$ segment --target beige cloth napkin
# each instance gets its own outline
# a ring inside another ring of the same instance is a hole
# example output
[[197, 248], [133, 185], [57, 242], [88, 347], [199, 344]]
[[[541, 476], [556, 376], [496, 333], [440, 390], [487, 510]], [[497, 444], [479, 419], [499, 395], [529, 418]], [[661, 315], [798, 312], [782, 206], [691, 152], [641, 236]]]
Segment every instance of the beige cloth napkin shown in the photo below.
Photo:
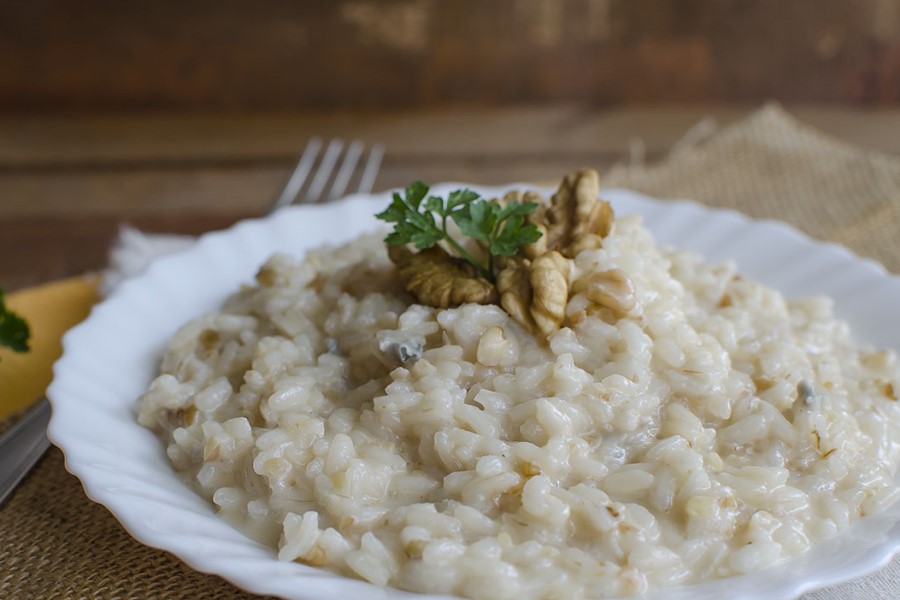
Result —
[[[694, 135], [679, 144], [668, 158], [656, 165], [622, 165], [614, 168], [603, 178], [606, 186], [626, 187], [660, 197], [692, 198], [710, 205], [734, 208], [753, 216], [786, 220], [815, 237], [841, 242], [860, 254], [876, 258], [896, 273], [900, 266], [900, 158], [852, 147], [800, 124], [777, 106], [769, 106], [736, 124], [698, 141]], [[0, 598], [20, 599], [107, 598], [139, 599], [204, 598], [230, 599], [251, 597], [218, 577], [194, 572], [169, 554], [146, 547], [132, 540], [105, 509], [87, 500], [77, 479], [65, 472], [61, 453], [53, 448], [0, 514]], [[802, 600], [868, 600], [900, 598], [900, 558], [877, 573], [841, 585], [804, 595]], [[140, 270], [148, 255], [183, 242], [169, 238], [161, 240], [126, 230], [113, 257], [114, 274], [107, 282], [115, 283], [115, 277]]]

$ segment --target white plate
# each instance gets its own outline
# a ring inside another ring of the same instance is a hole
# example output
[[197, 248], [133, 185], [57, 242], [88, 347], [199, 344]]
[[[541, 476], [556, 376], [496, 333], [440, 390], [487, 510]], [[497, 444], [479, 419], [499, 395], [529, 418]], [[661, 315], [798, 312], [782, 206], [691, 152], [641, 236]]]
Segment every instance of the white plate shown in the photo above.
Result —
[[[242, 222], [231, 229], [206, 235], [188, 250], [153, 263], [146, 273], [126, 282], [63, 339], [64, 355], [54, 366], [55, 378], [48, 391], [54, 410], [48, 434], [66, 455], [66, 467], [80, 478], [89, 497], [107, 507], [133, 536], [145, 544], [170, 551], [197, 570], [218, 574], [248, 591], [305, 600], [350, 597], [365, 600], [423, 597], [347, 578], [296, 563], [276, 561], [275, 552], [252, 541], [216, 517], [212, 506], [184, 485], [174, 473], [156, 436], [136, 423], [131, 407], [152, 379], [167, 339], [186, 321], [216, 307], [243, 282], [249, 282], [260, 264], [275, 250], [298, 254], [326, 242], [341, 242], [380, 226], [372, 215], [387, 204], [388, 195], [353, 196], [336, 204], [286, 209], [269, 218]], [[735, 212], [711, 209], [686, 201], [659, 201], [628, 191], [607, 189], [602, 196], [611, 201], [618, 215], [641, 213], [661, 244], [671, 244], [699, 251], [712, 261], [735, 259], [741, 271], [794, 297], [825, 293], [836, 299], [837, 315], [850, 321], [859, 340], [900, 350], [900, 278], [888, 275], [878, 264], [854, 256], [838, 246], [813, 241], [784, 223], [751, 220]], [[647, 597], [673, 599], [786, 600], [808, 590], [853, 578], [886, 564], [900, 548], [900, 502], [886, 512], [863, 519], [843, 535], [782, 566], [756, 574], [711, 582]], [[495, 196], [509, 188], [473, 188]], [[434, 187], [439, 194], [461, 186], [454, 183]]]

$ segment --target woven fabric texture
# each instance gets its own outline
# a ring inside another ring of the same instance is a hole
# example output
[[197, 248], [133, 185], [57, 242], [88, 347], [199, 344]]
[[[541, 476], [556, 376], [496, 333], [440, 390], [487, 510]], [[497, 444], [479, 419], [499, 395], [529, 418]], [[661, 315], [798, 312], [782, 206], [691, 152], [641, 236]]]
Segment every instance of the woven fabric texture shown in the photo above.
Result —
[[[663, 198], [691, 198], [713, 206], [734, 208], [752, 216], [785, 220], [814, 237], [843, 243], [859, 254], [877, 259], [895, 273], [900, 267], [900, 158], [860, 149], [824, 135], [795, 121], [778, 106], [769, 106], [691, 146], [682, 144], [666, 159], [655, 165], [619, 165], [604, 176], [603, 185], [629, 188]], [[108, 511], [86, 499], [79, 481], [65, 471], [61, 451], [52, 448], [0, 514], [0, 598], [53, 600], [75, 598], [158, 599], [199, 598], [234, 599], [252, 597], [217, 577], [192, 571], [170, 554], [143, 546], [130, 538]], [[804, 595], [802, 600], [871, 600], [900, 598], [900, 558], [877, 573], [837, 586]]]
[[897, 241], [900, 230], [900, 157], [862, 149], [830, 137], [798, 122], [777, 105], [770, 105], [699, 143], [687, 146], [681, 145], [666, 160], [651, 166], [616, 166], [602, 179], [606, 187], [624, 187], [662, 198], [689, 198], [711, 206], [731, 208], [754, 217], [778, 219], [788, 222], [813, 237], [843, 244], [861, 255], [875, 258], [894, 273], [900, 272], [900, 245]]

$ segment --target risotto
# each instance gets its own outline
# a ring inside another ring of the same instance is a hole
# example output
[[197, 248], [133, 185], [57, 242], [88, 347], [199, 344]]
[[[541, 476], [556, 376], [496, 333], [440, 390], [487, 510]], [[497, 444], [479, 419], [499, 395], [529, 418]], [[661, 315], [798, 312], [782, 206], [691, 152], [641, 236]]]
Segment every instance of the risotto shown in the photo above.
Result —
[[802, 552], [897, 498], [893, 476], [900, 457], [900, 367], [893, 352], [859, 347], [824, 297], [789, 301], [776, 291], [736, 274], [734, 264], [708, 265], [697, 255], [657, 247], [638, 216], [617, 219], [601, 247], [580, 250], [567, 277], [572, 284], [595, 273], [619, 270], [629, 276], [635, 300], [621, 316], [589, 310], [582, 292], [568, 298], [564, 325], [545, 338], [530, 333], [496, 304], [467, 304], [445, 310], [416, 304], [399, 283], [380, 236], [365, 236], [343, 246], [312, 251], [301, 260], [276, 254], [261, 268], [256, 282], [227, 299], [220, 312], [195, 319], [176, 334], [162, 359], [160, 374], [138, 402], [138, 421], [161, 435], [174, 468], [229, 521], [252, 537], [277, 549], [279, 559], [326, 567], [382, 586], [487, 599], [610, 597], [756, 571]]

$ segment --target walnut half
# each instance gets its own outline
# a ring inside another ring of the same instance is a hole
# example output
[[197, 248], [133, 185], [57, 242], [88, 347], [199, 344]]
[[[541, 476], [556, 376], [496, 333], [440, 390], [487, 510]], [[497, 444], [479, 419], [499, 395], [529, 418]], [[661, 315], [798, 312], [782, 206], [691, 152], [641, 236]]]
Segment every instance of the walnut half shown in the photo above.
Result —
[[497, 283], [501, 305], [511, 317], [531, 332], [537, 331], [545, 337], [560, 328], [565, 318], [565, 310], [568, 299], [568, 278], [571, 262], [556, 251], [549, 251], [531, 261], [519, 258], [510, 261], [499, 274]]
[[414, 253], [404, 246], [389, 245], [388, 255], [398, 268], [398, 273], [407, 291], [417, 298], [418, 303], [439, 308], [450, 308], [466, 303], [492, 304], [497, 302], [499, 297], [496, 289], [491, 283], [477, 276], [474, 268], [463, 260], [451, 257], [441, 247], [436, 246]]
[[535, 243], [525, 247], [525, 254], [531, 258], [535, 258], [549, 250], [555, 250], [567, 257], [574, 258], [581, 250], [600, 247], [603, 237], [609, 234], [614, 218], [613, 212], [609, 203], [599, 198], [599, 175], [594, 169], [581, 169], [566, 175], [548, 205], [544, 205], [529, 217], [529, 221], [535, 225], [544, 235]]
[[530, 281], [533, 292], [530, 312], [539, 332], [546, 336], [559, 329], [565, 319], [565, 310], [568, 298], [568, 278], [570, 266], [569, 261], [558, 252], [550, 251], [536, 258], [531, 265]]
[[498, 274], [497, 283], [501, 307], [515, 320], [529, 331], [534, 332], [534, 321], [531, 316], [530, 309], [532, 298], [532, 288], [530, 280], [530, 261], [517, 257], [507, 262], [506, 267]]

